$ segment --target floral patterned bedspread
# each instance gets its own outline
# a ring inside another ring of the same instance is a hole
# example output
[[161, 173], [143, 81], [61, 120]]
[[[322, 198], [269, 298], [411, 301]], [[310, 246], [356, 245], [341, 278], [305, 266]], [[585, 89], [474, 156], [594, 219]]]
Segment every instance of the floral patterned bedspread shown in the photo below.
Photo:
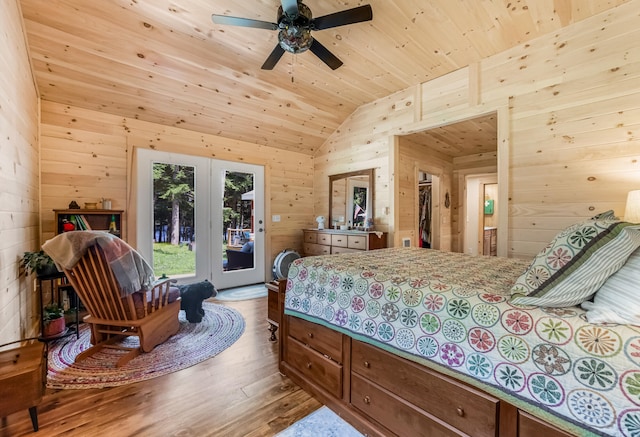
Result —
[[640, 436], [640, 327], [625, 325], [595, 325], [587, 323], [582, 309], [575, 307], [560, 309], [513, 306], [508, 300], [511, 286], [528, 265], [528, 261], [507, 258], [466, 255], [419, 248], [394, 248], [366, 252], [299, 258], [289, 268], [285, 313], [319, 323], [445, 373], [491, 393], [570, 432], [580, 435]]

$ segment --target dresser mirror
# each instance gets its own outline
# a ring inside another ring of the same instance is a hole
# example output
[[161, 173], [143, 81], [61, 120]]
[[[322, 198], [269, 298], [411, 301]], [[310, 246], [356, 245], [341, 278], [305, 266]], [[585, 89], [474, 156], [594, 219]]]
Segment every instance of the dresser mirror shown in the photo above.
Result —
[[342, 226], [351, 226], [352, 228], [361, 229], [366, 226], [367, 219], [373, 218], [374, 181], [373, 174], [373, 168], [346, 173], [331, 175], [329, 177], [329, 219], [327, 226], [334, 228]]

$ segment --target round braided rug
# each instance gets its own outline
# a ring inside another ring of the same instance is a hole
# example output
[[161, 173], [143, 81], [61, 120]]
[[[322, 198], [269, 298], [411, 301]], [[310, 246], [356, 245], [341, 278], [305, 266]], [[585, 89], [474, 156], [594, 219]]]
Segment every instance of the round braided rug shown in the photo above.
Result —
[[[116, 360], [125, 352], [113, 349], [104, 349], [78, 363], [74, 363], [75, 357], [81, 352], [90, 347], [90, 330], [88, 325], [81, 324], [79, 340], [73, 335], [57, 341], [49, 346], [47, 382], [47, 387], [55, 389], [83, 389], [113, 387], [143, 381], [187, 368], [214, 356], [227, 348], [240, 338], [245, 328], [245, 322], [242, 316], [237, 310], [218, 304], [203, 302], [205, 315], [200, 323], [190, 323], [186, 321], [184, 311], [179, 312], [180, 326], [178, 333], [148, 353], [142, 353], [120, 368], [115, 367]], [[135, 346], [139, 344], [137, 337], [130, 337], [119, 343], [128, 346]]]

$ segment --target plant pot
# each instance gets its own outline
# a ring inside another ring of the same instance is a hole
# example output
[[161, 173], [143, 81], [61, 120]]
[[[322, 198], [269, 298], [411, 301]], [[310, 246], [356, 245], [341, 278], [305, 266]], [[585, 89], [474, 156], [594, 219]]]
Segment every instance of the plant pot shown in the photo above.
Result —
[[43, 325], [43, 337], [51, 337], [62, 334], [65, 331], [66, 325], [64, 316], [56, 319], [45, 321]]
[[36, 269], [36, 274], [39, 278], [51, 276], [55, 275], [59, 273], [55, 265], [46, 265], [46, 266]]

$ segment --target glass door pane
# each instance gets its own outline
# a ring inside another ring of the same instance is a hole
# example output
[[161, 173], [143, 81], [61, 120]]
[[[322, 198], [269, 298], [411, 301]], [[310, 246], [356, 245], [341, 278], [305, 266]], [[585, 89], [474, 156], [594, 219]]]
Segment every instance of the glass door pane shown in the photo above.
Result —
[[258, 283], [265, 281], [264, 195], [264, 167], [250, 164], [224, 161], [212, 161], [213, 170], [212, 175], [212, 225], [214, 230], [212, 245], [214, 251], [221, 247], [221, 251], [212, 256], [213, 280], [218, 289], [223, 289]]
[[163, 274], [175, 278], [195, 275], [196, 271], [195, 216], [195, 174], [196, 170], [193, 166], [157, 162], [153, 163], [153, 266], [154, 272], [159, 275]]
[[250, 173], [224, 170], [223, 212], [222, 231], [224, 236], [223, 249], [223, 267], [225, 271], [249, 269], [254, 268], [255, 260], [253, 248], [255, 232], [254, 225], [254, 175]]

